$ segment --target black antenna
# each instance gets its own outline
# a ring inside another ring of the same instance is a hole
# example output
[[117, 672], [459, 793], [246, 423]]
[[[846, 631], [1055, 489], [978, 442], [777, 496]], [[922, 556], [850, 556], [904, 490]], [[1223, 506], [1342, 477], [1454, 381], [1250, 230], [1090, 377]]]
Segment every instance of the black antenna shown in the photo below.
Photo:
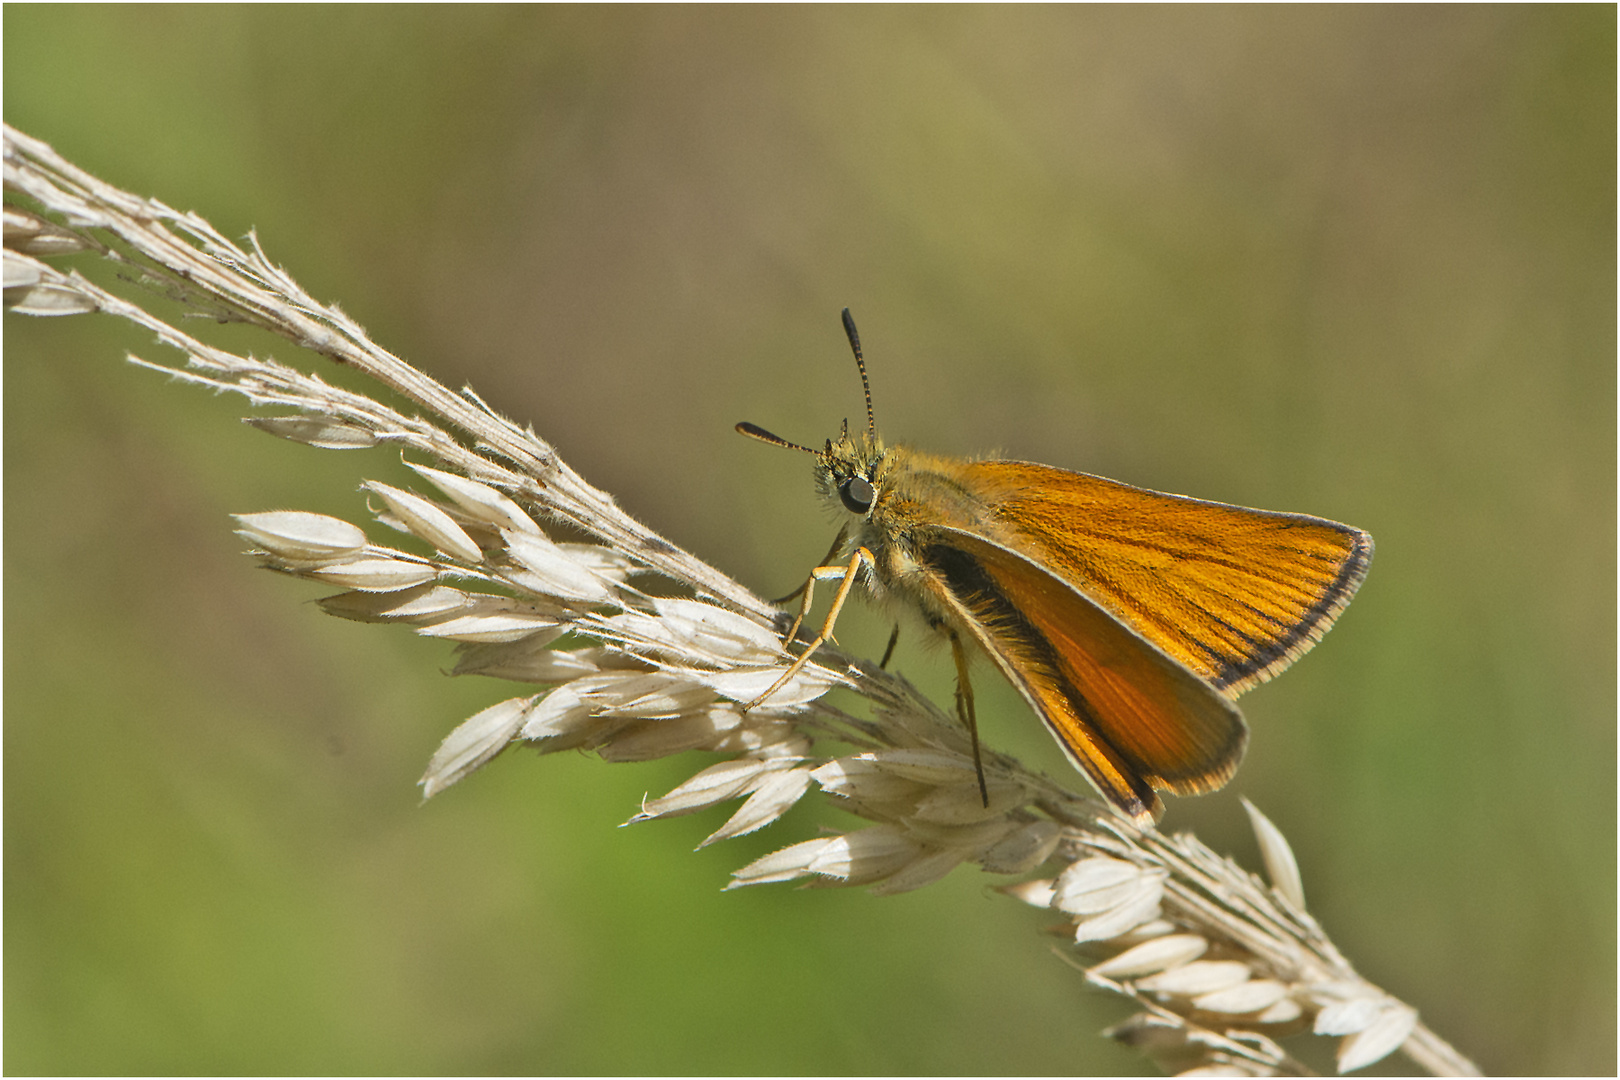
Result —
[[845, 331], [856, 360], [863, 385], [868, 419], [869, 436], [875, 441], [876, 437], [875, 422], [870, 387], [856, 327], [849, 309], [846, 307], [842, 312], [842, 320]]
[[811, 448], [788, 441], [751, 423], [743, 422], [735, 425], [735, 430], [745, 435], [773, 445], [813, 454], [819, 454], [819, 452]]

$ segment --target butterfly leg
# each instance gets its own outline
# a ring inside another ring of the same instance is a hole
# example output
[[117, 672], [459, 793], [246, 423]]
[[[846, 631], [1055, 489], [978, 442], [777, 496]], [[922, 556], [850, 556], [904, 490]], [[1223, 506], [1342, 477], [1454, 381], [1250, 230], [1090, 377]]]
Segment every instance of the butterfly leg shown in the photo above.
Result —
[[768, 601], [772, 606], [779, 607], [783, 607], [791, 601], [801, 597], [808, 586], [808, 580], [796, 588], [788, 594], [781, 597], [772, 599]]
[[[817, 565], [818, 570], [834, 565], [833, 561], [847, 541], [848, 530], [846, 526], [840, 529], [827, 553]], [[773, 606], [784, 606], [790, 601], [801, 596], [813, 585], [814, 573], [811, 578], [790, 593], [783, 597], [769, 601]], [[784, 639], [790, 642], [797, 632], [797, 628], [808, 608], [807, 601], [801, 608], [799, 619], [795, 624], [795, 630]]]
[[796, 639], [800, 628], [809, 612], [813, 602], [814, 584], [824, 571], [842, 571], [841, 567], [817, 566], [796, 592], [783, 599], [791, 599], [794, 594], [800, 596], [799, 609], [789, 629], [784, 636], [783, 641], [784, 647]]
[[834, 624], [858, 578], [858, 571], [863, 562], [870, 567], [875, 563], [873, 555], [863, 546], [855, 551], [847, 565], [820, 566], [814, 569], [807, 580], [799, 613], [786, 639], [792, 641], [810, 607], [814, 581], [842, 579], [822, 626], [817, 635], [787, 670], [763, 693], [743, 707], [744, 713], [759, 706], [801, 671], [815, 651], [831, 637]]
[[881, 670], [886, 670], [888, 664], [893, 654], [898, 638], [900, 627], [898, 621], [894, 627], [889, 638], [879, 666]]
[[956, 705], [959, 717], [970, 733], [974, 761], [983, 807], [988, 808], [988, 794], [977, 729], [974, 698], [968, 671], [968, 659], [960, 638], [955, 630], [947, 629], [957, 673]]

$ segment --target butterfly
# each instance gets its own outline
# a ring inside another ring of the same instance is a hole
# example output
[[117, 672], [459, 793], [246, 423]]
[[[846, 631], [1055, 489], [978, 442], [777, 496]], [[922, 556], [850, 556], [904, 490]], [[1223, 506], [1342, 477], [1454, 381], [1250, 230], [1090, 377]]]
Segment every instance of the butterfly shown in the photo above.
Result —
[[1374, 540], [1363, 530], [1313, 516], [1257, 510], [1139, 488], [1101, 477], [1028, 462], [960, 459], [888, 444], [877, 433], [858, 332], [847, 308], [842, 319], [865, 389], [868, 428], [812, 450], [745, 422], [736, 429], [752, 438], [814, 455], [817, 488], [846, 518], [828, 556], [804, 584], [798, 616], [785, 638], [792, 642], [810, 610], [816, 581], [837, 581], [840, 585], [821, 629], [779, 681], [749, 707], [759, 704], [792, 678], [827, 639], [852, 588], [862, 581], [878, 599], [907, 604], [950, 643], [957, 673], [956, 710], [971, 735], [981, 794], [988, 803], [968, 663], [968, 645], [977, 646], [1028, 702], [1077, 767], [1112, 805], [1142, 826], [1151, 826], [1164, 810], [1159, 791], [1191, 796], [1220, 789], [1236, 772], [1249, 735], [1235, 698], [1289, 666], [1323, 637], [1368, 573]]

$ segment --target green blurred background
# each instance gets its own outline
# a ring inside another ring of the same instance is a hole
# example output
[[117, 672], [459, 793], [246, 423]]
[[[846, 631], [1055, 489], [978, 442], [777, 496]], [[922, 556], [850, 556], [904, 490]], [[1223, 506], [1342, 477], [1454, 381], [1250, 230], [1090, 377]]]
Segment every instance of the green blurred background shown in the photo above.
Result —
[[[256, 227], [272, 257], [402, 355], [534, 427], [635, 515], [769, 596], [792, 588], [831, 537], [802, 458], [737, 438], [738, 419], [814, 443], [861, 407], [837, 312], [849, 304], [862, 327], [880, 422], [890, 437], [949, 453], [1001, 453], [1214, 499], [1334, 517], [1371, 530], [1379, 548], [1367, 585], [1322, 649], [1244, 702], [1255, 734], [1244, 769], [1221, 795], [1174, 802], [1166, 822], [1258, 866], [1237, 796], [1253, 799], [1295, 844], [1313, 910], [1355, 963], [1493, 1073], [1613, 1073], [1615, 1058], [1616, 13], [1614, 8], [120, 8], [5, 7], [4, 118], [110, 181], [205, 215], [230, 236]], [[612, 768], [591, 757], [511, 755], [424, 807], [413, 784], [441, 736], [508, 686], [446, 677], [447, 646], [323, 616], [307, 601], [326, 592], [254, 570], [226, 514], [291, 506], [363, 518], [362, 478], [398, 476], [392, 454], [322, 454], [246, 430], [238, 407], [122, 363], [159, 347], [109, 320], [7, 318], [5, 325], [5, 1062], [9, 1073], [1108, 1073], [1152, 1070], [1096, 1033], [1128, 1012], [1048, 954], [1041, 915], [995, 894], [970, 870], [905, 897], [779, 888], [720, 894], [731, 868], [846, 819], [806, 805], [761, 834], [691, 853], [724, 812], [619, 830], [644, 792], [663, 792], [703, 764], [698, 757]], [[984, 675], [986, 737], [1056, 771], [1064, 764], [1025, 709]], [[907, 637], [897, 664], [920, 685], [948, 694], [948, 661]], [[840, 627], [846, 646], [876, 652], [887, 628], [875, 615]], [[315, 364], [262, 337], [244, 346]]]

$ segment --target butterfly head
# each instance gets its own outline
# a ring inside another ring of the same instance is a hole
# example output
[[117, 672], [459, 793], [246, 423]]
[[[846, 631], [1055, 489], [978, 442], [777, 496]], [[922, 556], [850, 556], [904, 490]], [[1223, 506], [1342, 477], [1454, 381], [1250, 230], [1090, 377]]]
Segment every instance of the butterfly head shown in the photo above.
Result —
[[858, 437], [850, 435], [846, 421], [837, 441], [828, 440], [823, 450], [817, 452], [816, 474], [818, 487], [824, 497], [841, 505], [844, 510], [859, 517], [868, 516], [881, 491], [887, 452], [881, 439], [872, 430]]
[[858, 517], [867, 517], [881, 492], [887, 451], [876, 431], [869, 384], [856, 328], [848, 308], [842, 311], [843, 324], [858, 366], [865, 396], [868, 425], [865, 432], [857, 436], [851, 434], [846, 420], [836, 441], [829, 439], [821, 450], [791, 442], [750, 423], [739, 423], [735, 429], [741, 433], [768, 443], [812, 454], [817, 459], [815, 467], [818, 487], [826, 498]]

